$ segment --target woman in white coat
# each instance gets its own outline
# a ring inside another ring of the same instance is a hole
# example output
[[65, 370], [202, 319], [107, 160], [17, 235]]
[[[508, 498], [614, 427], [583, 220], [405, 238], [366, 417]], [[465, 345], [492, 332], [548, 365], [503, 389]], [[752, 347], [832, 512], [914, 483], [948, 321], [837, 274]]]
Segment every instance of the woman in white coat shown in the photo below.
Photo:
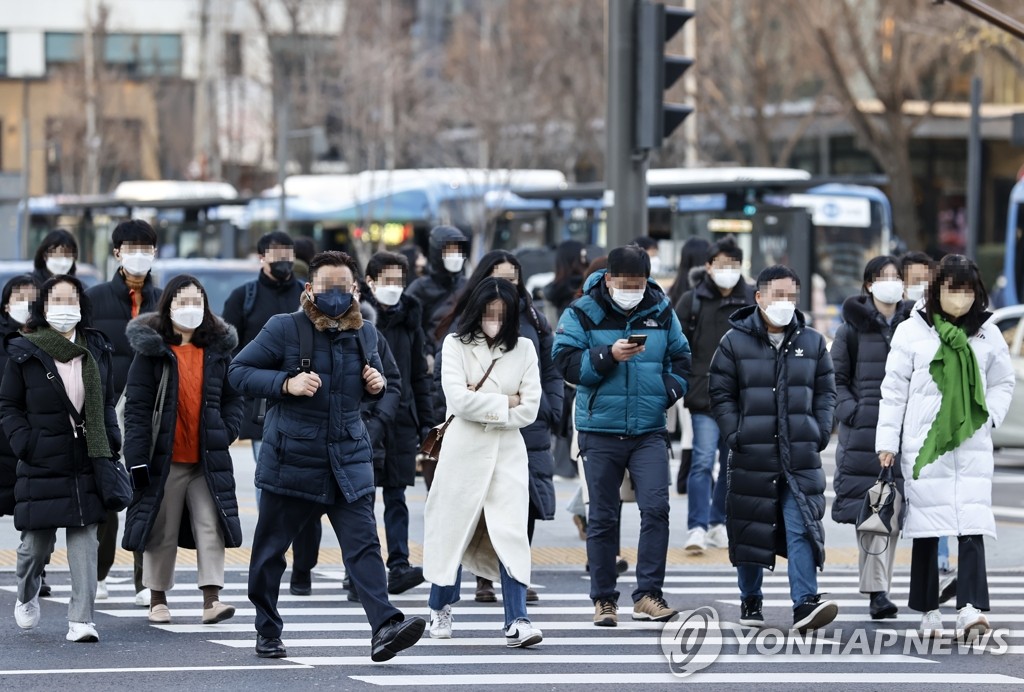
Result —
[[943, 632], [939, 604], [938, 539], [942, 536], [957, 536], [959, 543], [956, 636], [967, 639], [988, 630], [989, 597], [985, 565], [984, 536], [997, 537], [991, 503], [991, 489], [994, 464], [991, 430], [1001, 423], [1009, 408], [1015, 378], [1006, 343], [997, 327], [988, 322], [988, 298], [975, 263], [961, 255], [949, 255], [943, 259], [924, 299], [916, 304], [913, 314], [895, 330], [882, 387], [875, 447], [883, 467], [899, 461], [905, 481], [906, 514], [902, 533], [913, 540], [909, 608], [924, 613], [920, 630], [926, 638]]
[[501, 580], [505, 618], [505, 634], [508, 647], [526, 647], [540, 642], [543, 634], [528, 621], [526, 606], [526, 586], [530, 581], [531, 555], [527, 532], [529, 501], [528, 453], [520, 430], [537, 418], [542, 392], [536, 349], [528, 339], [519, 337], [519, 297], [514, 286], [504, 279], [486, 278], [472, 291], [458, 330], [443, 341], [441, 382], [452, 421], [446, 431], [434, 479], [425, 507], [424, 575], [432, 584], [429, 600], [431, 612], [430, 633], [435, 639], [452, 637], [451, 606], [459, 600], [462, 564], [484, 579]]

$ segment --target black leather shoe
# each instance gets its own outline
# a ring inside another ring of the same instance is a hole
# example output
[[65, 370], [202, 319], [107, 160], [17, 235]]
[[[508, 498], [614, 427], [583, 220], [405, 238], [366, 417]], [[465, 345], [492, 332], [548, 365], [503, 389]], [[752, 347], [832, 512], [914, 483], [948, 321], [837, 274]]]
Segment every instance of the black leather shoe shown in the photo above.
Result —
[[477, 588], [475, 594], [475, 601], [477, 602], [492, 603], [497, 601], [494, 589], [493, 582], [490, 580], [479, 577], [477, 577]]
[[423, 634], [426, 624], [422, 618], [412, 617], [404, 620], [394, 620], [380, 628], [374, 635], [371, 642], [371, 660], [375, 662], [381, 662], [389, 660], [401, 651], [410, 647], [417, 643]]
[[301, 596], [308, 596], [312, 594], [311, 581], [311, 572], [305, 571], [293, 570], [291, 577], [289, 590], [292, 595]]
[[342, 587], [346, 592], [346, 600], [350, 602], [360, 602], [359, 596], [351, 580], [351, 578], [346, 576], [342, 583]]
[[51, 596], [52, 591], [51, 586], [46, 583], [45, 578], [45, 570], [41, 576], [41, 584], [39, 593], [39, 597], [47, 597]]
[[405, 566], [394, 568], [389, 572], [388, 579], [388, 594], [399, 594], [409, 590], [423, 583], [424, 579], [421, 567]]
[[875, 592], [871, 594], [869, 612], [872, 619], [877, 620], [882, 619], [895, 618], [898, 612], [898, 608], [888, 597], [886, 592]]
[[255, 650], [258, 657], [265, 658], [283, 658], [287, 656], [287, 651], [279, 637], [269, 638], [257, 633], [257, 640]]

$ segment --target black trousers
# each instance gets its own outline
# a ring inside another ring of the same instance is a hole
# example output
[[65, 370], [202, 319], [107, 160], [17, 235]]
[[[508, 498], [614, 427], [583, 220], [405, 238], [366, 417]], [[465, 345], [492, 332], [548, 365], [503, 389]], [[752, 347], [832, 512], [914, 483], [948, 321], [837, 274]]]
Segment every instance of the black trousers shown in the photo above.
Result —
[[[118, 512], [107, 512], [106, 521], [98, 524], [98, 537], [99, 543], [97, 564], [98, 568], [97, 579], [101, 581], [106, 579], [115, 561], [117, 546], [117, 537], [119, 526], [119, 517]], [[145, 588], [142, 584], [142, 559], [143, 551], [134, 551], [134, 576], [135, 592], [138, 593]]]
[[388, 601], [386, 571], [383, 563], [374, 512], [374, 495], [370, 494], [350, 503], [341, 498], [333, 505], [324, 505], [263, 490], [260, 497], [259, 518], [253, 539], [248, 586], [248, 595], [256, 610], [255, 626], [258, 633], [269, 638], [281, 637], [283, 623], [277, 608], [281, 579], [286, 567], [285, 553], [302, 528], [307, 525], [311, 517], [327, 514], [340, 544], [347, 571], [360, 596], [360, 602], [374, 633], [393, 620], [402, 620], [405, 616]]
[[[984, 539], [982, 535], [958, 536], [957, 603], [958, 610], [969, 604], [983, 611], [988, 611], [990, 607], [985, 561]], [[939, 609], [938, 537], [913, 539], [909, 600], [908, 605], [914, 611], [925, 612]]]
[[293, 563], [293, 569], [292, 580], [295, 581], [296, 573], [300, 576], [299, 583], [307, 583], [310, 572], [314, 569], [318, 562], [319, 549], [322, 537], [322, 511], [318, 511], [311, 515], [308, 521], [300, 530], [292, 543]]

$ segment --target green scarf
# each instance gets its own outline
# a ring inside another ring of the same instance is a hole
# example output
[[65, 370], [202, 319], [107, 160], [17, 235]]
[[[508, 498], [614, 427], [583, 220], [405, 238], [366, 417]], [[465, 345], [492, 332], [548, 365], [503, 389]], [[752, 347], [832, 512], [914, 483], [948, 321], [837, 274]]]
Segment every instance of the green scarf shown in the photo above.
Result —
[[965, 331], [935, 314], [933, 319], [940, 341], [940, 346], [930, 365], [930, 373], [941, 394], [940, 408], [915, 461], [913, 472], [914, 479], [918, 478], [921, 470], [944, 454], [955, 449], [968, 439], [987, 422], [989, 416], [977, 358], [970, 346]]
[[104, 391], [97, 362], [89, 348], [82, 332], [78, 329], [74, 343], [51, 328], [44, 328], [23, 336], [57, 361], [66, 363], [79, 356], [84, 356], [82, 372], [85, 400], [83, 409], [88, 453], [91, 458], [108, 458], [113, 456], [107, 436], [105, 417]]

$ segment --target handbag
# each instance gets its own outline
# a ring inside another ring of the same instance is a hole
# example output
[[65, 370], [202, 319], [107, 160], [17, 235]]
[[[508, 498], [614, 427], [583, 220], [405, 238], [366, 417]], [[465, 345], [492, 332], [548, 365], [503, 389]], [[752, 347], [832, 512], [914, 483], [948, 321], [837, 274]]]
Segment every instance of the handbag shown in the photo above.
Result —
[[[882, 469], [877, 479], [866, 494], [857, 519], [856, 527], [859, 538], [863, 543], [864, 534], [868, 534], [869, 539], [875, 535], [886, 536], [886, 545], [881, 552], [886, 551], [890, 537], [898, 527], [902, 510], [903, 500], [895, 481], [893, 467], [889, 466]], [[870, 552], [862, 545], [866, 552]]]
[[[422, 474], [428, 490], [432, 484], [442, 445], [445, 432], [454, 419], [454, 415], [450, 415], [444, 423], [434, 427], [429, 431], [420, 445], [417, 456], [417, 460], [420, 464]], [[497, 362], [493, 359], [480, 381], [474, 386], [473, 391], [478, 390], [485, 383]]]

